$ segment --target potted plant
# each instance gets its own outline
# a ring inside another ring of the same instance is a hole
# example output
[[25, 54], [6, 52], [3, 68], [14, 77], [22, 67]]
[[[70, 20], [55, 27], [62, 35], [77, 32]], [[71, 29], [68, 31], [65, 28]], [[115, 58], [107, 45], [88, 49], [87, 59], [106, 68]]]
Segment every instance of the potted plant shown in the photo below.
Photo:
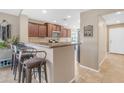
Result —
[[12, 51], [10, 47], [11, 43], [12, 44], [16, 45], [18, 42], [18, 37], [15, 37], [15, 36], [11, 39], [9, 39], [5, 41], [0, 41], [0, 59], [12, 58], [11, 57], [11, 55]]

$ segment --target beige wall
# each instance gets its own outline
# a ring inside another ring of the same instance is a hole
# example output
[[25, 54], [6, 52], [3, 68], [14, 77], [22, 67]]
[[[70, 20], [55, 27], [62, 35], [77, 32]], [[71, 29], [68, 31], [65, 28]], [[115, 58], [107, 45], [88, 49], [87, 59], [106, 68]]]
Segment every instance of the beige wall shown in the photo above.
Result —
[[24, 15], [21, 15], [20, 18], [20, 42], [28, 42], [28, 17]]
[[99, 30], [98, 33], [98, 63], [100, 64], [103, 60], [104, 58], [107, 54], [107, 26], [104, 19], [100, 16], [99, 15], [98, 29]]
[[[98, 54], [102, 54], [98, 52], [102, 50], [100, 49], [104, 49], [103, 48], [99, 48], [99, 43], [97, 43], [102, 41], [98, 41], [99, 39], [99, 35], [98, 30], [99, 32], [99, 19], [98, 17], [103, 15], [119, 11], [123, 11], [122, 10], [106, 9], [100, 9], [102, 10], [98, 9], [100, 10], [90, 10], [86, 12], [82, 12], [80, 15], [80, 20], [81, 22], [80, 27], [81, 25], [80, 29], [81, 28], [80, 36], [80, 40], [82, 43], [80, 49], [80, 64], [88, 67], [94, 69], [98, 70], [99, 66], [99, 65], [100, 62], [98, 61], [102, 60], [103, 56], [103, 53], [102, 56]], [[83, 31], [84, 26], [86, 26], [87, 25], [93, 25], [93, 35], [94, 33], [93, 37], [84, 37], [83, 34], [84, 29]]]
[[[89, 12], [81, 13], [80, 19], [81, 23], [80, 39], [81, 43], [82, 42], [80, 50], [80, 64], [94, 69], [98, 69], [97, 59], [98, 53], [97, 47], [98, 49], [97, 42], [97, 37], [98, 39], [97, 32], [97, 23], [98, 21], [96, 12], [98, 11], [91, 11]], [[94, 36], [92, 37], [84, 37], [83, 29], [85, 25], [93, 25], [94, 33], [93, 32]]]
[[19, 36], [19, 17], [17, 16], [10, 15], [8, 14], [0, 13], [0, 24], [4, 19], [8, 21], [9, 24], [11, 24], [11, 31], [12, 37], [15, 36]]

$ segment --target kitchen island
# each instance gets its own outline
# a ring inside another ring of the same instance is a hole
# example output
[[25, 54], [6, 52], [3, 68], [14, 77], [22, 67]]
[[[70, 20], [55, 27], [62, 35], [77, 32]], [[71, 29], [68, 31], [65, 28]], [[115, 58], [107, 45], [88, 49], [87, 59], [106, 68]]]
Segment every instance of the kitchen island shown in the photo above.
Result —
[[79, 43], [66, 42], [56, 43], [50, 43], [36, 42], [32, 42], [34, 43], [29, 43], [25, 45], [38, 49], [36, 50], [40, 50], [48, 52], [47, 53], [47, 70], [48, 82], [51, 83], [65, 83], [72, 82], [74, 80], [75, 76], [74, 71], [75, 73], [74, 63], [75, 65], [75, 61], [74, 57], [75, 59], [74, 47], [72, 46], [79, 44]]

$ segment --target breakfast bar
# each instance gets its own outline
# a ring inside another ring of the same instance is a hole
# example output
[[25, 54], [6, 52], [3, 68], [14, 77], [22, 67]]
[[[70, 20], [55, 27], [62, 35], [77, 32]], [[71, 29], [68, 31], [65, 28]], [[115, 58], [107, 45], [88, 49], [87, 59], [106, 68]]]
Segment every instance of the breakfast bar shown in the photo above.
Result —
[[74, 79], [74, 62], [75, 64], [74, 59], [75, 61], [74, 56], [74, 47], [72, 46], [79, 44], [79, 43], [66, 42], [54, 43], [50, 43], [36, 42], [32, 42], [34, 43], [29, 43], [25, 45], [30, 46], [37, 49], [38, 50], [43, 50], [47, 52], [47, 70], [48, 82], [53, 83], [65, 83], [72, 82]]

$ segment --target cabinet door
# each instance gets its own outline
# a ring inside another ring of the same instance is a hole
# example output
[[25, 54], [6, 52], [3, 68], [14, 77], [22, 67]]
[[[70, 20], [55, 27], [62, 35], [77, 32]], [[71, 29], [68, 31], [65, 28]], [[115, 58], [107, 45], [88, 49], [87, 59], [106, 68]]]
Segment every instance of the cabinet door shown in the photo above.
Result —
[[38, 37], [38, 24], [30, 23], [29, 24], [29, 31], [28, 29], [29, 33], [29, 37]]
[[67, 37], [67, 30], [65, 29], [64, 28], [61, 32], [61, 37]]
[[64, 31], [63, 33], [64, 27], [65, 26], [60, 26], [60, 36], [63, 37]]
[[57, 31], [61, 31], [61, 26], [57, 25], [56, 28]]
[[67, 37], [71, 37], [71, 29], [68, 29], [67, 32]]
[[30, 22], [28, 25], [28, 36], [31, 37], [33, 36], [32, 24]]
[[46, 32], [47, 28], [46, 30], [46, 25], [39, 25], [39, 36], [42, 37], [46, 37], [47, 35], [47, 30]]
[[48, 37], [51, 37], [52, 35], [52, 24], [47, 24], [48, 32]]
[[56, 30], [57, 26], [53, 24], [52, 25], [52, 31], [57, 31], [57, 28]]

